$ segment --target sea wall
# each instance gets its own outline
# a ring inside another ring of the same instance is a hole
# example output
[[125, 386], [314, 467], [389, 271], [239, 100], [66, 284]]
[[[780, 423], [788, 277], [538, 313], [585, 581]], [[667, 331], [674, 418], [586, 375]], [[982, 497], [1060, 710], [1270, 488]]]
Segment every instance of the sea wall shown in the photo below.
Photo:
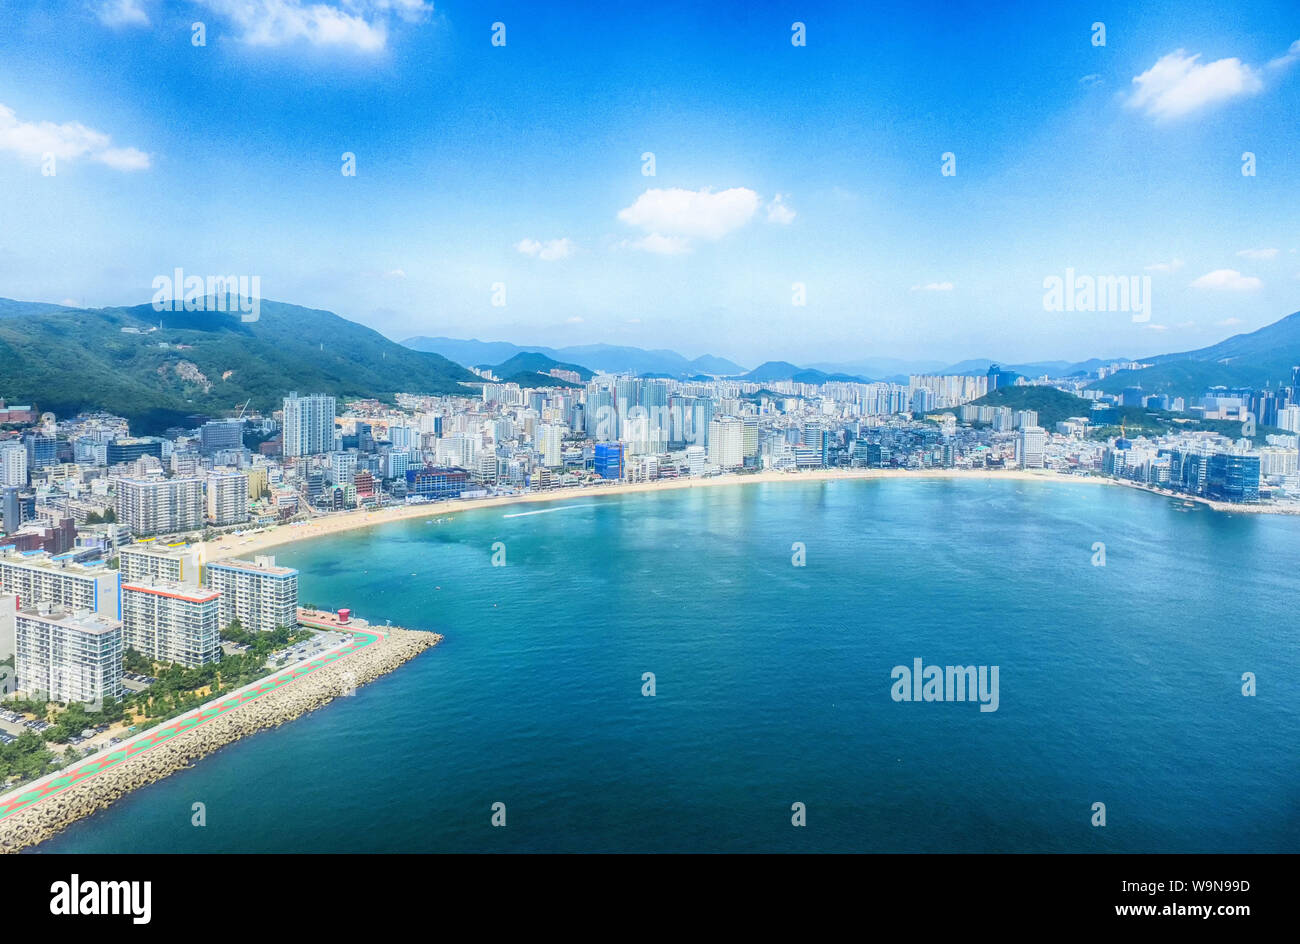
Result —
[[107, 806], [130, 791], [159, 780], [230, 743], [264, 729], [279, 726], [393, 670], [443, 639], [439, 634], [386, 627], [387, 636], [336, 661], [232, 709], [89, 778], [0, 819], [0, 852], [12, 853], [40, 843], [77, 820]]

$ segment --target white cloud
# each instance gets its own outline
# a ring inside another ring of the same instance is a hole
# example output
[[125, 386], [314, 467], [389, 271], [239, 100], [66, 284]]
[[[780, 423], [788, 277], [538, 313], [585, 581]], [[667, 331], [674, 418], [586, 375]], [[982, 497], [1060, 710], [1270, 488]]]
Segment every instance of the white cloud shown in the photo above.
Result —
[[52, 154], [57, 161], [71, 161], [84, 158], [102, 163], [114, 169], [125, 171], [149, 169], [151, 163], [149, 155], [137, 149], [114, 147], [110, 136], [77, 122], [58, 124], [51, 122], [20, 122], [12, 109], [0, 103], [0, 151], [12, 152], [33, 163], [40, 163], [46, 154]]
[[783, 225], [789, 225], [796, 218], [796, 211], [792, 210], [783, 202], [786, 195], [778, 194], [767, 204], [767, 221]]
[[748, 223], [754, 216], [760, 205], [758, 194], [751, 189], [738, 187], [714, 193], [709, 187], [696, 191], [677, 188], [647, 190], [630, 206], [618, 212], [618, 218], [625, 223], [645, 230], [649, 235], [631, 246], [663, 254], [677, 254], [689, 251], [691, 238], [718, 240]]
[[110, 27], [135, 26], [148, 26], [151, 22], [140, 0], [101, 0], [94, 8], [96, 15], [101, 22]]
[[1256, 94], [1263, 89], [1263, 82], [1257, 70], [1235, 58], [1225, 58], [1205, 64], [1199, 63], [1200, 55], [1189, 55], [1181, 49], [1161, 57], [1150, 69], [1131, 80], [1135, 88], [1128, 100], [1130, 106], [1144, 110], [1147, 115], [1157, 120], [1176, 119], [1240, 96]]
[[1241, 318], [1231, 317], [1216, 322], [1216, 326], [1228, 327], [1238, 325], [1242, 323]]
[[340, 7], [326, 3], [305, 3], [300, 0], [197, 0], [203, 5], [234, 23], [241, 30], [240, 41], [252, 46], [279, 46], [302, 41], [316, 46], [353, 49], [368, 53], [381, 51], [386, 47], [388, 18], [391, 13], [408, 22], [422, 21], [434, 8], [424, 0], [344, 0]]
[[1144, 325], [1147, 330], [1151, 330], [1161, 332], [1168, 330], [1168, 326], [1161, 324], [1149, 323]]
[[1176, 271], [1182, 268], [1184, 263], [1181, 259], [1175, 258], [1167, 263], [1162, 262], [1149, 265], [1145, 267], [1146, 271], [1165, 273]]
[[577, 247], [567, 237], [543, 242], [528, 238], [524, 238], [514, 246], [520, 253], [546, 261], [557, 261], [571, 256]]
[[403, 269], [398, 268], [385, 272], [381, 278], [388, 280], [404, 280], [407, 276]]
[[1263, 248], [1259, 249], [1250, 249], [1238, 251], [1236, 255], [1247, 259], [1265, 261], [1274, 259], [1278, 254], [1279, 250], [1275, 248]]
[[1300, 60], [1300, 40], [1296, 40], [1290, 46], [1285, 54], [1268, 62], [1268, 69], [1275, 70], [1285, 69], [1298, 60]]
[[1196, 279], [1190, 284], [1192, 288], [1239, 292], [1254, 291], [1262, 287], [1262, 282], [1258, 278], [1246, 276], [1235, 270], [1227, 269], [1220, 269], [1208, 273]]
[[954, 284], [945, 280], [944, 282], [933, 282], [911, 286], [911, 291], [940, 292], [949, 292], [954, 290]]

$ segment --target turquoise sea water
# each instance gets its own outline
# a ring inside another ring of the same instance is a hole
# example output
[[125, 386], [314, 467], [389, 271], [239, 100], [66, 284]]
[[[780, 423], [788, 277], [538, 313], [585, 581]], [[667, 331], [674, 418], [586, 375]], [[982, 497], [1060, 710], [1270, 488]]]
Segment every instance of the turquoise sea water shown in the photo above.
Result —
[[[760, 484], [618, 496], [473, 511], [440, 525], [423, 518], [277, 550], [277, 560], [302, 569], [302, 599], [445, 634], [445, 641], [395, 672], [304, 718], [239, 742], [73, 826], [38, 852], [696, 851], [1300, 851], [1300, 649], [1297, 645], [1300, 519], [1178, 510], [1171, 501], [1135, 491], [1060, 482], [892, 480]], [[890, 669], [919, 657], [927, 664], [999, 665], [999, 710], [982, 714], [975, 703], [893, 702]], [[192, 803], [206, 803], [207, 827], [190, 826]], [[489, 825], [495, 801], [507, 804], [507, 827]], [[807, 827], [791, 826], [792, 803], [806, 803]], [[1092, 803], [1105, 802], [1107, 826], [1091, 827]], [[793, 542], [807, 545], [807, 567], [791, 566]], [[1245, 671], [1257, 674], [1258, 696], [1240, 694]], [[657, 695], [642, 697], [642, 673], [655, 672]], [[506, 544], [506, 567], [490, 566], [495, 541]], [[1093, 566], [1095, 541], [1105, 543], [1106, 566]]]

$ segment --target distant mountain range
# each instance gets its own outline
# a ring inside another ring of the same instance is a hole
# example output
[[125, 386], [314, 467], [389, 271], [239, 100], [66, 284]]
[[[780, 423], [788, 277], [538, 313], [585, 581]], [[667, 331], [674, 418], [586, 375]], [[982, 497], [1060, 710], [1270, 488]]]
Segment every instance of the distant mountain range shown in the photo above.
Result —
[[1141, 362], [1153, 365], [1137, 371], [1121, 371], [1091, 386], [1106, 392], [1117, 393], [1130, 386], [1141, 386], [1146, 393], [1167, 393], [1174, 396], [1193, 397], [1216, 385], [1262, 388], [1290, 384], [1292, 366], [1300, 365], [1300, 312], [1295, 312], [1278, 321], [1252, 332], [1233, 336], [1214, 345], [1192, 351], [1142, 358]]
[[436, 354], [413, 351], [332, 312], [262, 300], [259, 320], [250, 323], [225, 312], [158, 312], [150, 305], [86, 310], [0, 299], [0, 394], [13, 404], [29, 402], [60, 415], [101, 408], [126, 417], [136, 433], [157, 433], [172, 425], [192, 425], [195, 417], [226, 415], [249, 402], [252, 409], [274, 410], [288, 391], [331, 393], [339, 397], [391, 398], [397, 392], [440, 394], [466, 391], [459, 382], [479, 380], [464, 368]]
[[535, 353], [544, 355], [559, 363], [580, 364], [591, 370], [612, 373], [653, 374], [682, 379], [694, 375], [727, 376], [741, 374], [746, 369], [725, 358], [706, 355], [691, 360], [671, 350], [649, 350], [633, 347], [598, 344], [554, 348], [543, 346], [522, 346], [507, 342], [489, 342], [438, 337], [416, 336], [401, 342], [412, 350], [436, 353], [466, 367], [503, 362], [518, 354]]
[[[537, 384], [539, 376], [559, 367], [589, 380], [593, 370], [688, 379], [725, 376], [757, 383], [879, 380], [914, 372], [983, 374], [993, 360], [973, 359], [951, 365], [884, 358], [804, 367], [785, 361], [770, 361], [748, 370], [725, 358], [709, 356], [688, 359], [673, 351], [597, 344], [556, 349], [443, 338], [412, 338], [402, 344], [331, 312], [272, 301], [261, 301], [259, 320], [250, 323], [223, 312], [158, 312], [150, 305], [86, 309], [0, 298], [0, 397], [64, 415], [99, 408], [127, 417], [136, 433], [149, 433], [233, 412], [248, 402], [253, 409], [272, 410], [289, 390], [389, 399], [398, 392], [441, 394], [462, 392], [477, 379], [465, 366], [492, 365], [495, 375], [523, 384]], [[1140, 385], [1145, 391], [1193, 398], [1215, 385], [1260, 387], [1290, 383], [1292, 365], [1300, 365], [1300, 311], [1265, 327], [1198, 350], [1142, 358], [1149, 368], [1120, 372], [1091, 386], [1109, 393]], [[997, 363], [1030, 377], [1088, 372], [1109, 361], [1095, 359], [1081, 362]]]
[[854, 382], [870, 382], [866, 377], [843, 373], [832, 373], [810, 368], [801, 368], [788, 362], [780, 361], [768, 361], [753, 370], [740, 375], [738, 379], [749, 382], [761, 383], [779, 381], [792, 381], [797, 383], [818, 384], [835, 381]]

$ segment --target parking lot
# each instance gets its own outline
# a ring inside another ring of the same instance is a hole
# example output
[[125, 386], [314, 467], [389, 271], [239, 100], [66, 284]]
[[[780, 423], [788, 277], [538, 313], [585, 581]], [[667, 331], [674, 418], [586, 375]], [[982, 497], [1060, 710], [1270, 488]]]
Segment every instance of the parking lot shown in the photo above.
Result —
[[296, 663], [319, 655], [345, 643], [351, 638], [350, 634], [331, 631], [316, 631], [312, 637], [297, 644], [273, 653], [268, 659], [267, 666], [275, 668]]

